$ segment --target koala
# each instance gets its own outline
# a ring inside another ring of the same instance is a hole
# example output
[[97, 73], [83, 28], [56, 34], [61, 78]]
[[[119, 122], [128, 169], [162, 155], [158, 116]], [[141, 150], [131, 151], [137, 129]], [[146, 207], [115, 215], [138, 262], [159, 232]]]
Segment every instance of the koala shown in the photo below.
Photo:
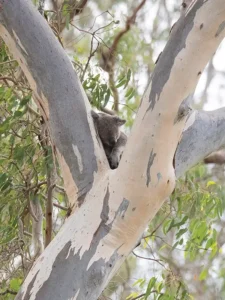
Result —
[[127, 137], [124, 133], [120, 131], [120, 127], [127, 121], [121, 119], [117, 116], [104, 113], [97, 113], [91, 110], [92, 117], [94, 121], [95, 127], [101, 140], [111, 169], [116, 169], [118, 166], [120, 160], [127, 141]]

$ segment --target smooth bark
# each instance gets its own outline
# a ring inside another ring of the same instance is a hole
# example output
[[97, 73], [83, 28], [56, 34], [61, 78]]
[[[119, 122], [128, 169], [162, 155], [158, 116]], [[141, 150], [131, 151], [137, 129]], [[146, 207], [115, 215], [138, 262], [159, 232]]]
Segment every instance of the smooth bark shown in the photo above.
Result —
[[225, 126], [225, 108], [221, 108], [214, 111], [209, 112], [201, 111], [194, 111], [189, 118], [185, 128], [182, 134], [182, 137], [177, 149], [175, 157], [175, 167], [176, 175], [178, 178], [183, 175], [186, 171], [196, 164], [201, 161], [212, 152], [221, 148], [225, 145], [225, 136], [224, 132]]

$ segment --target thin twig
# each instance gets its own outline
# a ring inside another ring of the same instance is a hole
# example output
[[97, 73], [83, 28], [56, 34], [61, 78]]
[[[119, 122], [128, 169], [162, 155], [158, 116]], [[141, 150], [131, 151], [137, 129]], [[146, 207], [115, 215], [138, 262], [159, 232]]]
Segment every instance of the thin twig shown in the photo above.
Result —
[[6, 81], [10, 81], [14, 83], [16, 86], [18, 84], [13, 78], [6, 76], [2, 77], [0, 77], [0, 81], [1, 80], [5, 82]]
[[160, 262], [163, 260], [157, 259], [156, 259], [145, 257], [138, 255], [133, 251], [132, 252], [132, 253], [135, 257], [146, 260], [158, 262], [156, 263], [160, 264], [163, 268], [168, 269], [163, 265], [164, 264]]
[[9, 60], [11, 61], [2, 62], [1, 61], [0, 66], [7, 64], [13, 63], [18, 61], [14, 60]]
[[58, 204], [54, 202], [53, 205], [54, 206], [63, 210], [68, 211], [68, 208]]
[[0, 295], [4, 295], [8, 294], [17, 295], [17, 292], [7, 289], [5, 292], [0, 292]]
[[91, 44], [90, 54], [89, 56], [83, 72], [81, 78], [81, 82], [83, 82], [85, 74], [88, 68], [88, 66], [92, 57], [94, 56], [97, 51], [99, 46], [99, 41], [95, 50], [93, 50], [93, 41], [94, 39], [92, 35]]

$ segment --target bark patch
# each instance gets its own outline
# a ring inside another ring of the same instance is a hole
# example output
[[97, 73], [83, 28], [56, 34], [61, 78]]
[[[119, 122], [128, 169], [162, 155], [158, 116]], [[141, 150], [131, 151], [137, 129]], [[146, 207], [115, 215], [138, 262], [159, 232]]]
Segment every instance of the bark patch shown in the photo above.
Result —
[[123, 199], [123, 200], [119, 207], [117, 211], [116, 216], [119, 215], [122, 217], [120, 218], [124, 218], [126, 212], [129, 206], [130, 201], [124, 198]]
[[104, 273], [107, 277], [111, 270], [108, 266], [113, 267], [117, 258], [117, 252], [116, 250], [106, 263], [106, 258], [101, 258], [90, 265], [89, 264], [96, 251], [98, 243], [95, 243], [94, 247], [87, 251], [81, 256], [79, 248], [77, 250], [75, 255], [74, 252], [75, 249], [71, 249], [71, 242], [69, 241], [60, 252], [56, 258], [49, 278], [44, 283], [38, 292], [35, 299], [38, 300], [51, 300], [74, 299], [75, 295], [77, 300], [92, 299], [97, 299], [96, 286], [100, 289], [104, 279]]
[[149, 157], [147, 168], [146, 175], [147, 179], [146, 184], [148, 188], [150, 181], [151, 183], [151, 178], [150, 171], [151, 167], [153, 164], [154, 160], [156, 156], [156, 153], [153, 153], [153, 148], [152, 150]]
[[16, 297], [16, 300], [29, 300], [30, 298], [31, 293], [30, 293], [34, 285], [34, 283], [38, 274], [39, 271], [38, 271], [35, 276], [34, 276], [32, 280], [29, 284], [26, 290], [26, 293], [24, 297], [23, 295], [24, 293], [20, 290]]
[[219, 26], [219, 27], [215, 35], [215, 37], [218, 37], [223, 30], [224, 30], [225, 26], [225, 21], [223, 21]]
[[191, 109], [189, 106], [190, 95], [187, 95], [189, 96], [185, 98], [182, 102], [179, 107], [178, 112], [174, 121], [174, 125], [175, 124], [178, 122], [179, 122], [190, 113]]
[[110, 194], [109, 192], [109, 188], [107, 187], [106, 195], [105, 196], [103, 202], [103, 206], [102, 211], [100, 216], [102, 220], [102, 221], [106, 222], [108, 221], [109, 207], [108, 203]]

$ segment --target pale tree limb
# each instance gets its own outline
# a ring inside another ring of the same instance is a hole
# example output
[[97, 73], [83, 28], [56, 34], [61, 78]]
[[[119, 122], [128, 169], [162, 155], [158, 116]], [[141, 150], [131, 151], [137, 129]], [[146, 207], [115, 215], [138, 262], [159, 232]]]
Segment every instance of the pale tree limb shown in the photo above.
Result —
[[[92, 121], [88, 124], [81, 91], [77, 78], [70, 73], [71, 67], [61, 50], [51, 37], [51, 33], [43, 26], [44, 22], [39, 19], [29, 0], [0, 0], [3, 9], [0, 13], [0, 18], [3, 24], [0, 31], [16, 58], [21, 58], [20, 52], [26, 51], [27, 55], [22, 56], [22, 61], [18, 60], [26, 72], [28, 79], [39, 98], [42, 90], [46, 100], [45, 116], [48, 122], [48, 108], [50, 112], [50, 125], [53, 141], [63, 156], [71, 173], [64, 173], [64, 181], [72, 174], [70, 183], [74, 185], [73, 181], [80, 183], [82, 179], [76, 176], [82, 172], [78, 162], [79, 154], [84, 165], [86, 158], [90, 166], [84, 170], [95, 170], [96, 174], [86, 195], [85, 202], [76, 213], [69, 218], [55, 238], [48, 246], [30, 271], [16, 300], [67, 299], [97, 299], [109, 281], [140, 238], [149, 221], [153, 218], [165, 200], [173, 192], [176, 178], [173, 165], [173, 159], [190, 109], [182, 104], [194, 91], [200, 74], [224, 37], [224, 25], [225, 13], [224, 0], [196, 0], [191, 8], [177, 23], [170, 34], [170, 38], [157, 64], [149, 85], [144, 95], [122, 159], [117, 170], [104, 169], [94, 154], [101, 158], [102, 153], [92, 135]], [[42, 50], [35, 48], [41, 34], [42, 46], [45, 51], [44, 67], [42, 63]], [[76, 109], [71, 114], [72, 106], [71, 97], [76, 95]], [[40, 26], [50, 44], [45, 44], [45, 37], [38, 31]], [[70, 145], [72, 141], [79, 148], [79, 153]], [[89, 156], [82, 153], [88, 145]], [[187, 162], [184, 168], [180, 167], [180, 174], [188, 166]], [[22, 19], [26, 20], [26, 26], [23, 27]], [[32, 77], [28, 69], [32, 71], [36, 76]], [[36, 51], [35, 58], [30, 50]], [[22, 63], [25, 56], [26, 66]], [[73, 169], [75, 161], [77, 169]], [[19, 45], [14, 43], [19, 39]], [[86, 176], [91, 175], [86, 171]]]
[[[90, 106], [89, 102], [66, 54], [57, 41], [54, 35], [45, 20], [27, 0], [21, 1], [9, 0], [7, 6], [1, 0], [0, 4], [5, 7], [0, 12], [0, 22], [5, 25], [0, 25], [0, 33], [11, 50], [15, 58], [20, 61], [20, 65], [29, 82], [34, 94], [34, 97], [50, 130], [54, 142], [53, 147], [57, 153], [64, 179], [64, 183], [68, 198], [71, 206], [76, 207], [81, 204], [86, 194], [93, 185], [94, 178], [94, 174], [97, 170], [99, 164], [104, 172], [108, 169], [108, 164], [104, 152], [96, 138], [91, 116], [85, 112], [90, 110]], [[15, 14], [12, 19], [6, 16], [11, 13], [14, 14], [17, 9], [22, 15]], [[74, 129], [79, 127], [82, 123], [82, 133]], [[47, 77], [43, 76], [47, 67], [49, 69]], [[22, 6], [27, 6], [23, 15], [22, 11]], [[34, 24], [38, 24], [35, 28], [35, 35], [32, 29]], [[98, 153], [98, 161], [96, 158], [95, 153]], [[27, 21], [21, 23], [21, 18]], [[49, 104], [46, 99], [51, 99]], [[19, 44], [17, 45], [18, 38], [19, 36]], [[59, 72], [62, 75], [58, 77]], [[4, 15], [4, 22], [2, 18]], [[57, 113], [61, 111], [60, 115]], [[80, 201], [77, 202], [78, 197]]]
[[187, 123], [185, 130], [183, 131], [182, 138], [177, 149], [175, 157], [175, 164], [176, 176], [179, 177], [183, 175], [186, 171], [199, 162], [214, 151], [221, 148], [225, 145], [225, 136], [224, 132], [225, 126], [225, 108], [224, 108], [209, 112], [201, 111], [198, 112], [196, 111], [192, 113]]

